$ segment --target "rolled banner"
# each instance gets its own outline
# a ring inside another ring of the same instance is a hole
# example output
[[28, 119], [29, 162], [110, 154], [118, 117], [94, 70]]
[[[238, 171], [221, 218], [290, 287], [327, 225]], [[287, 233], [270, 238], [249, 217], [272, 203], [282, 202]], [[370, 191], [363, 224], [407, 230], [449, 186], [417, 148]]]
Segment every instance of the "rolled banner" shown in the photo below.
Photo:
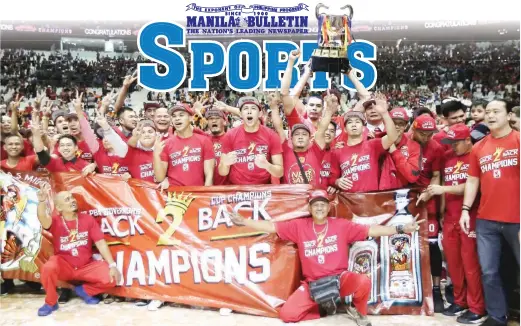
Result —
[[347, 51], [348, 47], [353, 41], [353, 37], [351, 31], [351, 22], [353, 15], [353, 9], [351, 5], [346, 5], [340, 8], [340, 10], [348, 9], [348, 13], [344, 15], [336, 15], [320, 13], [321, 8], [329, 9], [329, 7], [321, 3], [317, 4], [315, 13], [318, 20], [319, 31], [317, 43], [319, 47], [313, 51], [311, 67], [312, 71], [318, 71], [344, 73], [348, 71], [350, 67]]

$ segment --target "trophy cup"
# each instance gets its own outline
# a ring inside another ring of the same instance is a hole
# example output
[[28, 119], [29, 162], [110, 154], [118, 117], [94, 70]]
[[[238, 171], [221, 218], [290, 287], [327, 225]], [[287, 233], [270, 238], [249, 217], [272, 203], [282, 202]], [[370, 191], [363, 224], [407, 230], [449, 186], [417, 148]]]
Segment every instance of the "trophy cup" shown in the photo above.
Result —
[[353, 9], [351, 5], [346, 5], [340, 8], [341, 10], [348, 9], [349, 11], [348, 15], [335, 15], [320, 13], [320, 8], [330, 9], [322, 3], [317, 4], [315, 13], [318, 20], [319, 33], [318, 36], [318, 48], [313, 51], [311, 67], [312, 71], [319, 71], [344, 73], [348, 71], [350, 66], [347, 56], [347, 47], [352, 43], [353, 39], [351, 32], [351, 20], [353, 16]]

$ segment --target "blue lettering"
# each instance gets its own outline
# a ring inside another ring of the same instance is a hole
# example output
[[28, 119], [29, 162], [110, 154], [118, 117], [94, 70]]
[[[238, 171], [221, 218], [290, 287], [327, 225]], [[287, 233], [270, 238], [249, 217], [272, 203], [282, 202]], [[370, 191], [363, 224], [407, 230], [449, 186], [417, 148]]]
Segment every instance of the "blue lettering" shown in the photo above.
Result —
[[[143, 87], [158, 92], [162, 92], [174, 90], [182, 84], [186, 76], [186, 63], [184, 57], [179, 53], [169, 47], [185, 47], [185, 31], [184, 27], [173, 23], [163, 22], [153, 22], [143, 26], [139, 32], [138, 37], [138, 48], [144, 57], [156, 63], [138, 63], [138, 84]], [[158, 64], [163, 64], [166, 68], [166, 72], [162, 75], [158, 70]], [[166, 42], [166, 46], [159, 44], [157, 40], [161, 37], [165, 38]]]
[[[281, 73], [285, 71], [290, 52], [297, 49], [298, 47], [294, 42], [284, 41], [264, 41], [265, 67], [266, 77], [264, 81], [264, 91], [271, 91], [280, 89], [281, 85]], [[298, 81], [300, 74], [298, 67], [298, 63], [302, 60], [300, 58], [295, 63], [295, 65], [292, 71], [292, 78], [291, 89], [295, 86]], [[280, 61], [281, 57], [281, 53], [285, 53], [287, 55], [287, 59], [283, 61]]]
[[[261, 63], [262, 59], [262, 54], [260, 46], [256, 42], [248, 40], [240, 40], [231, 43], [228, 48], [228, 66], [226, 70], [228, 84], [231, 89], [240, 92], [247, 92], [255, 90], [260, 87], [261, 83], [262, 67]], [[246, 53], [246, 57], [245, 78], [242, 77], [243, 65], [242, 63], [243, 53]]]
[[[331, 88], [331, 79], [328, 73], [324, 72], [314, 72], [312, 77], [310, 79], [310, 91], [322, 91]], [[301, 56], [303, 62], [307, 62], [311, 57], [313, 52], [318, 46], [317, 41], [301, 41], [301, 52], [302, 52]]]
[[[209, 91], [209, 82], [208, 77], [215, 77], [220, 75], [224, 72], [225, 66], [225, 48], [221, 43], [214, 41], [191, 41], [189, 51], [191, 55], [192, 68], [188, 86], [191, 91]], [[208, 56], [210, 56], [210, 61], [206, 61]]]
[[[370, 89], [375, 86], [377, 79], [377, 70], [375, 66], [371, 61], [376, 60], [377, 56], [377, 46], [371, 42], [363, 40], [358, 40], [350, 45], [348, 48], [348, 56], [351, 66], [362, 73], [362, 78], [360, 81], [366, 89]], [[355, 87], [345, 74], [342, 79], [342, 86], [350, 90], [355, 90]]]

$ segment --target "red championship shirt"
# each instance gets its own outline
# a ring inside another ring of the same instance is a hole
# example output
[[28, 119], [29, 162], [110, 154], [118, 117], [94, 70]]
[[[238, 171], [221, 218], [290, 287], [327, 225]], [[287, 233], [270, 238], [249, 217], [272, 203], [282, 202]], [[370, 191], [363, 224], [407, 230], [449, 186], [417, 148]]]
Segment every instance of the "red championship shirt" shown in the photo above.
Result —
[[[431, 139], [425, 146], [421, 147], [420, 153], [422, 161], [421, 160], [420, 174], [417, 182], [416, 183], [419, 187], [427, 188], [431, 181], [434, 171], [441, 171], [441, 163], [442, 157], [444, 153], [443, 148], [435, 140]], [[439, 196], [437, 196], [428, 201], [426, 205], [427, 210], [429, 215], [433, 216], [437, 213], [439, 205]]]
[[77, 158], [72, 159], [74, 160], [68, 161], [65, 160], [61, 157], [51, 157], [50, 163], [44, 167], [50, 172], [65, 172], [76, 171], [81, 172], [83, 168], [84, 168], [91, 163], [84, 160]]
[[210, 138], [212, 142], [215, 158], [215, 166], [213, 178], [213, 185], [227, 185], [228, 183], [228, 177], [226, 176], [224, 177], [218, 174], [218, 168], [222, 154], [222, 142], [224, 138], [225, 134], [224, 134], [220, 136], [213, 136]]
[[[358, 224], [343, 218], [327, 217], [327, 223], [320, 225], [316, 225], [311, 218], [300, 218], [287, 221], [274, 223], [278, 235], [282, 240], [291, 241], [297, 245], [302, 268], [302, 272], [304, 277], [307, 282], [316, 280], [326, 276], [338, 275], [347, 270], [348, 266], [349, 245], [357, 241], [364, 241], [368, 236], [369, 226]], [[324, 238], [318, 238], [317, 234], [325, 232]]]
[[[325, 153], [314, 141], [305, 152], [298, 152], [296, 153], [302, 165], [305, 174], [309, 183], [309, 184], [319, 188], [321, 180], [320, 176], [321, 164]], [[284, 171], [283, 180], [283, 184], [303, 184], [304, 182], [301, 171], [293, 150], [289, 145], [288, 140], [285, 140], [282, 145], [283, 153]]]
[[282, 147], [279, 136], [272, 130], [260, 124], [258, 131], [252, 133], [246, 132], [243, 126], [239, 126], [228, 131], [225, 136], [222, 142], [222, 153], [226, 154], [232, 151], [237, 152], [237, 162], [230, 167], [229, 178], [230, 183], [236, 185], [247, 185], [268, 184], [272, 178], [269, 172], [256, 166], [254, 162], [256, 154], [261, 154], [266, 155], [267, 160], [271, 163], [271, 156], [282, 153]]
[[322, 159], [321, 165], [320, 176], [321, 179], [320, 184], [320, 188], [327, 190], [329, 184], [329, 180], [331, 168], [332, 150], [326, 150]]
[[[86, 161], [89, 163], [93, 163], [93, 155], [90, 149], [85, 141], [78, 141], [77, 145], [78, 149], [76, 153], [76, 157]], [[56, 155], [60, 155], [58, 149], [58, 143], [55, 144], [54, 153]], [[102, 146], [100, 143], [100, 148], [102, 148]]]
[[340, 149], [334, 150], [332, 154], [331, 172], [329, 184], [333, 184], [336, 180], [343, 177], [352, 179], [353, 184], [352, 188], [346, 192], [366, 192], [377, 191], [379, 188], [379, 158], [386, 153], [382, 145], [382, 139], [372, 139], [363, 141], [357, 145], [351, 146], [347, 145]]
[[[89, 215], [80, 213], [78, 216], [78, 221], [66, 221], [56, 214], [52, 218], [52, 223], [49, 230], [53, 237], [54, 254], [63, 258], [75, 268], [80, 268], [92, 261], [92, 248], [94, 243], [104, 238], [103, 234], [99, 225], [94, 218]], [[78, 224], [78, 229], [75, 228]], [[63, 224], [66, 223], [67, 227]]]
[[121, 164], [128, 167], [128, 171], [133, 178], [139, 179], [155, 183], [156, 181], [153, 168], [153, 151], [146, 151], [136, 148], [130, 147], [129, 145], [127, 154], [125, 158]]
[[161, 155], [161, 160], [168, 162], [167, 175], [170, 186], [204, 186], [205, 181], [204, 168], [204, 161], [216, 158], [215, 157], [211, 141], [205, 136], [193, 133], [191, 137], [185, 138], [181, 138], [176, 135], [169, 138], [166, 142], [165, 147]]
[[37, 156], [33, 155], [30, 156], [20, 157], [18, 162], [16, 166], [12, 167], [8, 166], [7, 163], [7, 159], [1, 161], [0, 163], [0, 167], [3, 169], [12, 169], [20, 171], [33, 171], [36, 166]]
[[125, 162], [123, 158], [113, 155], [109, 155], [104, 148], [101, 143], [98, 150], [93, 156], [99, 172], [106, 175], [122, 175], [130, 170], [129, 169]]
[[478, 213], [478, 218], [500, 222], [511, 223], [520, 223], [520, 201], [518, 200], [520, 195], [520, 174], [519, 159], [520, 137], [519, 132], [513, 130], [510, 134], [501, 138], [493, 138], [490, 134], [475, 144], [470, 155], [468, 175], [480, 178], [480, 184], [481, 198]]
[[[454, 186], [462, 184], [465, 184], [468, 176], [470, 153], [469, 153], [457, 157], [453, 150], [452, 150], [445, 153], [443, 161], [443, 173], [442, 177], [444, 186]], [[444, 223], [448, 222], [451, 223], [458, 223], [461, 216], [464, 195], [445, 194], [445, 212]], [[470, 212], [470, 217], [475, 217], [477, 213], [477, 203], [480, 201], [477, 197]]]

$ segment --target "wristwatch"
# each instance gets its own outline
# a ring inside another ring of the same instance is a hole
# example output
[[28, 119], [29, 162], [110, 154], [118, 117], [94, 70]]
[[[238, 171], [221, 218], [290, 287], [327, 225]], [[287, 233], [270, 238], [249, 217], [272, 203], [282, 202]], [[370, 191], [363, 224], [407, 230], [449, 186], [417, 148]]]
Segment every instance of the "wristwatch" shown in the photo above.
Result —
[[398, 225], [396, 227], [396, 232], [399, 234], [404, 234], [404, 225], [402, 224]]
[[117, 268], [117, 264], [114, 262], [110, 264], [109, 263], [109, 268], [114, 268], [112, 267]]

